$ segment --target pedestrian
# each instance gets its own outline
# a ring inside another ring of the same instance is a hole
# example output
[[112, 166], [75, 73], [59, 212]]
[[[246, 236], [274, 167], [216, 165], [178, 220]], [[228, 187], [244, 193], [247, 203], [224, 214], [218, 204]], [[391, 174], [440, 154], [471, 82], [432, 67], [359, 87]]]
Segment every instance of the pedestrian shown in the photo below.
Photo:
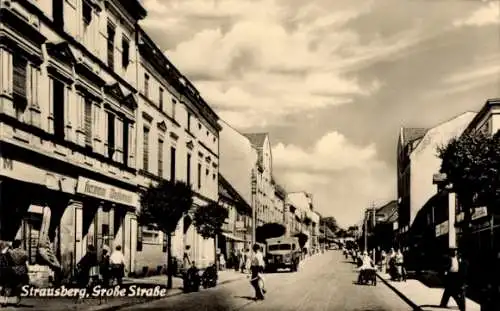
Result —
[[10, 282], [12, 275], [12, 271], [11, 269], [13, 265], [11, 257], [9, 251], [9, 247], [8, 242], [4, 241], [0, 241], [0, 304], [4, 307], [7, 303], [8, 296], [10, 295], [10, 286], [11, 282]]
[[466, 271], [463, 271], [466, 269], [464, 261], [458, 256], [456, 248], [451, 248], [450, 253], [445, 270], [445, 287], [440, 304], [440, 307], [447, 308], [450, 297], [453, 297], [456, 302], [458, 306], [460, 311], [465, 311], [465, 299], [464, 292]]
[[100, 263], [100, 267], [99, 268], [102, 279], [103, 286], [105, 287], [109, 287], [110, 285], [110, 256], [109, 249], [107, 246], [103, 247]]
[[111, 272], [111, 276], [112, 278], [117, 280], [118, 285], [122, 285], [122, 281], [124, 276], [125, 263], [125, 259], [123, 254], [121, 250], [122, 250], [121, 246], [117, 245], [111, 255], [109, 260], [110, 264]]
[[88, 245], [87, 250], [85, 254], [81, 259], [77, 265], [77, 286], [80, 288], [87, 288], [90, 284], [91, 268], [97, 265], [98, 263], [97, 255], [95, 247], [92, 245]]
[[387, 255], [385, 251], [383, 250], [382, 249], [380, 256], [380, 261], [379, 263], [380, 271], [385, 274], [386, 272], [386, 261]]
[[224, 254], [220, 254], [219, 259], [220, 269], [221, 271], [225, 270], [226, 262]]
[[21, 290], [22, 286], [29, 284], [28, 265], [28, 256], [25, 250], [21, 248], [22, 244], [21, 240], [17, 239], [13, 241], [12, 248], [10, 251], [10, 256], [12, 260], [12, 275], [10, 287], [12, 288], [11, 297], [15, 300], [13, 304], [19, 305], [21, 298]]
[[255, 291], [255, 296], [256, 294], [255, 300], [264, 300], [265, 288], [264, 281], [262, 275], [264, 268], [264, 261], [260, 246], [257, 244], [255, 244], [252, 249], [253, 249], [253, 255], [251, 261], [251, 265], [250, 269], [251, 273], [250, 275], [251, 279], [250, 281]]

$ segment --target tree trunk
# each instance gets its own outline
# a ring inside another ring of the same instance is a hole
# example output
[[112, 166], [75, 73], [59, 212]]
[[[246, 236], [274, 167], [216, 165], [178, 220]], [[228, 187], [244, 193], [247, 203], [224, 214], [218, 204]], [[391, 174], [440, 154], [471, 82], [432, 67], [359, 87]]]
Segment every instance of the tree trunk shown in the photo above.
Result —
[[172, 236], [171, 233], [167, 233], [167, 289], [172, 289], [173, 285], [173, 270], [171, 246], [171, 240]]

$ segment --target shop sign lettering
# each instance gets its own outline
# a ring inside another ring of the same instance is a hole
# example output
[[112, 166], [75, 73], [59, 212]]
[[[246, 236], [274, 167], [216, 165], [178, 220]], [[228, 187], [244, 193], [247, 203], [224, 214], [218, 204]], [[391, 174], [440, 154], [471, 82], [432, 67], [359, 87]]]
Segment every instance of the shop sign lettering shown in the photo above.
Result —
[[3, 158], [3, 168], [9, 170], [13, 170], [13, 160], [8, 158]]
[[136, 207], [138, 203], [138, 195], [135, 193], [115, 187], [96, 181], [79, 176], [77, 190], [78, 193], [94, 197], [113, 202]]

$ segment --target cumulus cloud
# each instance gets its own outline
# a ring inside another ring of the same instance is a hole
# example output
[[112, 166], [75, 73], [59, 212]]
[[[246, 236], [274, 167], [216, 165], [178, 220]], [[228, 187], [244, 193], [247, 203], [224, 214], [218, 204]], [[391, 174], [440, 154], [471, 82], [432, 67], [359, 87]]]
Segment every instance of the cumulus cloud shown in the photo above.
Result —
[[291, 144], [287, 145], [279, 143], [272, 148], [274, 168], [279, 174], [280, 178], [290, 191], [308, 191], [314, 193], [315, 204], [328, 214], [335, 214], [338, 221], [343, 225], [348, 225], [352, 223], [353, 219], [357, 219], [360, 211], [369, 206], [372, 201], [383, 202], [394, 197], [394, 171], [378, 158], [377, 152], [374, 144], [363, 146], [354, 144], [341, 134], [335, 131], [327, 133], [316, 141], [311, 148], [305, 148]]
[[465, 26], [475, 26], [477, 27], [494, 24], [498, 24], [500, 21], [500, 3], [496, 1], [487, 2], [487, 3], [478, 9], [474, 11], [471, 15], [463, 19], [458, 19], [454, 22], [454, 26], [458, 27]]

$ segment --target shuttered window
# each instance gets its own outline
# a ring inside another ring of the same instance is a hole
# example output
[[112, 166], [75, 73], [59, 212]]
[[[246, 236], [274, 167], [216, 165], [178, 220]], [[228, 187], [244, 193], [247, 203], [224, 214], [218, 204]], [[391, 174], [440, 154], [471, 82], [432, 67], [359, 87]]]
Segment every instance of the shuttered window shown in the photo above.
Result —
[[162, 139], [159, 139], [158, 142], [158, 176], [162, 178], [163, 178], [163, 153], [164, 143]]
[[128, 165], [129, 149], [129, 122], [126, 120], [124, 120], [123, 125], [123, 163], [126, 167]]
[[53, 91], [52, 98], [53, 102], [54, 134], [58, 139], [64, 139], [65, 133], [64, 127], [65, 125], [65, 109], [64, 105], [65, 97], [65, 85], [60, 81], [56, 79], [53, 79]]
[[107, 30], [107, 56], [108, 66], [112, 69], [114, 69], [114, 44], [115, 32], [115, 28], [112, 24], [108, 23]]
[[85, 99], [85, 103], [84, 122], [85, 138], [85, 142], [86, 146], [92, 146], [92, 108], [93, 104], [91, 100], [89, 99]]
[[16, 100], [20, 100], [26, 102], [27, 78], [27, 63], [26, 59], [20, 56], [16, 56], [14, 53], [13, 62], [13, 90], [14, 96], [17, 96]]
[[148, 171], [149, 169], [149, 132], [150, 132], [149, 128], [145, 127], [143, 129], [143, 169], [144, 171]]
[[115, 148], [115, 117], [113, 113], [109, 112], [107, 113], [108, 123], [107, 135], [108, 143], [108, 156], [111, 160], [112, 159], [114, 154]]

